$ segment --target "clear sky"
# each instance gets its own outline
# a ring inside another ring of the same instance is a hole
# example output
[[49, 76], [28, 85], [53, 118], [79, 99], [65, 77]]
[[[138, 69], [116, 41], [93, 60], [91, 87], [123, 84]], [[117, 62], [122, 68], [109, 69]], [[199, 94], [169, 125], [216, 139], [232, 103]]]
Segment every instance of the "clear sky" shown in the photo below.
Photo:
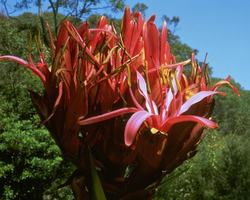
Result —
[[[213, 68], [213, 76], [223, 78], [230, 75], [246, 89], [250, 90], [250, 0], [142, 0], [141, 3], [145, 3], [148, 7], [146, 14], [147, 19], [151, 14], [156, 14], [157, 18], [156, 21], [159, 26], [162, 24], [161, 18], [164, 14], [170, 17], [175, 16], [180, 17], [180, 22], [175, 33], [180, 36], [182, 42], [186, 43], [191, 47], [199, 50], [198, 58], [203, 60], [204, 56], [208, 51], [208, 62]], [[130, 0], [125, 1], [132, 7], [136, 1]]]
[[[181, 19], [175, 33], [180, 36], [182, 42], [186, 43], [193, 48], [199, 50], [198, 59], [203, 60], [207, 51], [208, 55], [208, 62], [213, 68], [213, 76], [215, 77], [224, 78], [230, 74], [235, 80], [235, 81], [240, 83], [243, 88], [250, 90], [250, 0], [125, 0], [127, 4], [131, 7], [137, 2], [145, 3], [148, 7], [146, 14], [146, 18], [148, 18], [153, 14], [157, 15], [156, 22], [159, 27], [162, 22], [161, 18], [164, 14], [170, 17], [177, 16]], [[8, 0], [8, 3], [12, 4], [15, 0]]]

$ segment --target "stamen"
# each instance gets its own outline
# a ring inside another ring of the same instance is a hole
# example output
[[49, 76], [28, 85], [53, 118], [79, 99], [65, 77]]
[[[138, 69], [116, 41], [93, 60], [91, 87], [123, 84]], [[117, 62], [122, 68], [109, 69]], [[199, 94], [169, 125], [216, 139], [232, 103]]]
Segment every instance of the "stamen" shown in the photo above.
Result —
[[178, 89], [181, 93], [182, 88], [181, 90], [181, 87], [180, 83], [177, 77], [177, 73], [175, 69], [174, 76], [174, 78]]
[[151, 89], [149, 80], [148, 71], [148, 64], [146, 60], [143, 62], [145, 63], [144, 66], [144, 70], [143, 70], [145, 75], [147, 88], [147, 92], [150, 94], [151, 93]]

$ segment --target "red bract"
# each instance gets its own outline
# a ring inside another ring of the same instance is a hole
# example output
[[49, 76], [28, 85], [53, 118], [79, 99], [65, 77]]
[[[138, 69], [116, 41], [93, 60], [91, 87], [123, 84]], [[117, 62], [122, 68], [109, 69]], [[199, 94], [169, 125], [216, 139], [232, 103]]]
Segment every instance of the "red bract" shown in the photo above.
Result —
[[[88, 154], [90, 148], [95, 160], [95, 164], [99, 169], [102, 184], [108, 199], [150, 199], [156, 187], [164, 176], [176, 168], [184, 161], [194, 155], [197, 145], [204, 136], [204, 128], [216, 128], [217, 124], [210, 119], [214, 103], [213, 96], [217, 94], [225, 95], [217, 89], [223, 84], [229, 85], [238, 96], [238, 90], [229, 82], [229, 78], [218, 82], [213, 86], [208, 86], [208, 75], [205, 67], [198, 66], [193, 55], [192, 59], [179, 63], [175, 63], [175, 57], [171, 54], [170, 47], [167, 41], [167, 30], [165, 22], [160, 33], [154, 23], [154, 15], [146, 23], [139, 12], [130, 14], [130, 9], [126, 8], [122, 23], [121, 34], [117, 33], [113, 26], [109, 25], [106, 17], [101, 17], [96, 28], [90, 29], [85, 21], [77, 30], [68, 20], [62, 23], [54, 45], [51, 33], [51, 57], [52, 61], [49, 65], [45, 61], [45, 55], [41, 54], [38, 63], [33, 62], [32, 55], [28, 55], [28, 61], [12, 56], [0, 56], [0, 60], [11, 60], [28, 68], [41, 79], [45, 90], [44, 96], [31, 91], [32, 101], [43, 122], [61, 149], [64, 155], [76, 165], [83, 179], [81, 187], [88, 188], [83, 194], [77, 193], [79, 198], [88, 199], [91, 185], [89, 178], [90, 169]], [[184, 67], [191, 63], [191, 73], [188, 77], [184, 72]]]

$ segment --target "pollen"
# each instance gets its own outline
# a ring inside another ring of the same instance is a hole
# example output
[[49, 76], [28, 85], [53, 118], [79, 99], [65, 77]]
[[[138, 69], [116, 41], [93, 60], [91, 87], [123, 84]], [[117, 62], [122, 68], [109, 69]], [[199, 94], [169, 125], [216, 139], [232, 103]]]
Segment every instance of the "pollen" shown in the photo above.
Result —
[[152, 134], [155, 134], [159, 132], [159, 130], [155, 128], [151, 128], [150, 130]]
[[187, 90], [185, 93], [185, 100], [187, 100], [191, 98], [194, 94], [195, 93], [190, 90]]

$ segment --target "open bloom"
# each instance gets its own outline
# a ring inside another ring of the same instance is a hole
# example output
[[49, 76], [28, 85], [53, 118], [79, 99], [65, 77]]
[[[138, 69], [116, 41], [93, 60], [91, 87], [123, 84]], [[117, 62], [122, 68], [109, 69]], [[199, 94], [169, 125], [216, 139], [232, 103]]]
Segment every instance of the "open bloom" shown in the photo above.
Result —
[[[100, 169], [99, 174], [107, 197], [130, 199], [149, 197], [153, 192], [152, 187], [147, 187], [155, 183], [156, 187], [165, 174], [169, 173], [187, 159], [194, 155], [197, 145], [204, 136], [204, 128], [216, 128], [217, 124], [211, 119], [214, 101], [213, 97], [217, 94], [225, 95], [217, 89], [223, 85], [228, 85], [239, 95], [237, 89], [229, 82], [229, 78], [218, 82], [213, 86], [209, 86], [205, 67], [198, 66], [193, 55], [191, 59], [177, 64], [174, 55], [171, 54], [170, 47], [167, 41], [167, 30], [165, 22], [160, 33], [154, 23], [154, 15], [146, 22], [139, 12], [131, 14], [129, 8], [126, 8], [122, 23], [121, 34], [117, 33], [114, 27], [110, 25], [105, 17], [101, 17], [96, 28], [91, 29], [86, 22], [76, 29], [69, 21], [62, 22], [55, 44], [51, 35], [51, 63], [46, 63], [45, 55], [41, 53], [39, 61], [34, 63], [30, 54], [27, 61], [14, 56], [0, 56], [0, 60], [10, 60], [20, 64], [29, 69], [42, 80], [45, 91], [44, 95], [31, 91], [32, 101], [43, 122], [48, 129], [65, 156], [75, 164], [85, 180], [89, 177], [89, 168], [88, 149], [92, 151], [96, 166]], [[90, 186], [88, 181], [83, 181], [82, 185], [88, 188], [84, 193], [85, 197], [90, 195], [89, 190]], [[191, 63], [191, 72], [189, 76], [184, 73], [184, 68]]]
[[145, 99], [146, 110], [140, 107], [139, 107], [137, 112], [134, 113], [128, 121], [125, 131], [125, 141], [126, 145], [130, 146], [132, 144], [133, 140], [139, 129], [142, 126], [143, 122], [147, 121], [148, 125], [151, 129], [153, 131], [161, 132], [162, 134], [167, 133], [171, 126], [177, 123], [188, 121], [195, 122], [199, 123], [208, 127], [213, 128], [217, 127], [216, 123], [211, 121], [204, 117], [193, 115], [182, 115], [187, 111], [188, 111], [191, 106], [208, 97], [216, 94], [219, 92], [211, 91], [202, 91], [198, 92], [191, 97], [183, 103], [182, 102], [183, 97], [179, 93], [179, 96], [175, 96], [170, 88], [169, 89], [165, 88], [165, 94], [160, 105], [160, 110], [154, 101], [149, 96], [147, 92], [146, 84], [143, 78], [139, 72], [137, 72], [137, 76], [139, 85], [139, 90]]

